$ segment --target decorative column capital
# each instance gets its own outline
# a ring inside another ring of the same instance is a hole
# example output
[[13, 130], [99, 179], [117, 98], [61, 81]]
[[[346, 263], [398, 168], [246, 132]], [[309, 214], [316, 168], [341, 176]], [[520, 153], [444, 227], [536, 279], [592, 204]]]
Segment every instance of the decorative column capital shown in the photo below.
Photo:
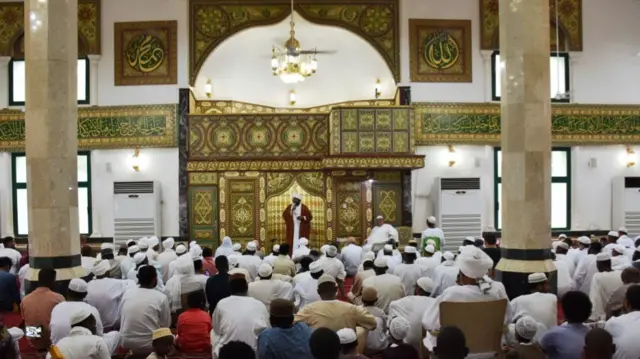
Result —
[[87, 57], [92, 65], [95, 64], [96, 64], [100, 61], [102, 56], [98, 54], [88, 54]]
[[480, 50], [481, 55], [484, 61], [490, 61], [491, 59], [491, 57], [494, 52], [493, 50]]

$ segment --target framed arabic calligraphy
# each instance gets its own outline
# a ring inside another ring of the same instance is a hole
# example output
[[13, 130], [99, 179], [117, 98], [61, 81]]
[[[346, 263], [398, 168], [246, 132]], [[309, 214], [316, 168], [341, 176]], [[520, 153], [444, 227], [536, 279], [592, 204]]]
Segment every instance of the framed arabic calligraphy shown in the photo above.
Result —
[[114, 63], [115, 86], [177, 84], [177, 21], [153, 21], [151, 22], [127, 22], [114, 24], [114, 52], [115, 56]]
[[447, 20], [409, 19], [410, 56], [410, 81], [415, 82], [472, 82], [471, 29], [471, 20]]

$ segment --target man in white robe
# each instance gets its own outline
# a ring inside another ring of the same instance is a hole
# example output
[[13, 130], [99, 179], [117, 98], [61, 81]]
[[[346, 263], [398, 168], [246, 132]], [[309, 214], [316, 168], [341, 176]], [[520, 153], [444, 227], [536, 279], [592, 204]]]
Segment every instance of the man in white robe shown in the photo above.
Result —
[[135, 268], [135, 262], [133, 259], [136, 253], [140, 252], [138, 245], [133, 245], [127, 248], [128, 254], [127, 258], [123, 259], [121, 262], [121, 267], [122, 279], [128, 279], [128, 274], [131, 269]]
[[394, 317], [404, 317], [410, 324], [410, 330], [404, 342], [413, 345], [418, 351], [420, 348], [420, 342], [422, 338], [422, 317], [426, 311], [430, 310], [436, 299], [431, 297], [431, 293], [433, 288], [433, 281], [427, 277], [421, 277], [417, 282], [416, 294], [399, 299], [390, 303], [389, 307], [388, 324]]
[[394, 275], [388, 273], [387, 258], [384, 257], [378, 258], [374, 261], [374, 270], [377, 276], [370, 277], [364, 280], [362, 289], [370, 287], [376, 289], [378, 299], [375, 305], [386, 313], [388, 313], [389, 304], [393, 301], [404, 297], [405, 291], [401, 279]]
[[[108, 346], [103, 337], [96, 335], [96, 323], [97, 319], [91, 311], [87, 309], [82, 309], [73, 312], [68, 319], [71, 329], [66, 337], [58, 341], [56, 347], [63, 358], [68, 359], [83, 359], [87, 358], [98, 359], [110, 359], [111, 355]], [[47, 358], [51, 359], [51, 354], [47, 354]]]
[[135, 288], [135, 282], [128, 280], [122, 280], [111, 278], [109, 274], [110, 267], [108, 262], [102, 261], [91, 270], [96, 277], [87, 284], [87, 295], [84, 301], [98, 310], [103, 325], [106, 330], [114, 330], [120, 328], [121, 305], [122, 299], [126, 291], [131, 288]]
[[431, 244], [427, 244], [424, 249], [424, 255], [416, 260], [416, 263], [422, 267], [424, 271], [424, 276], [434, 279], [434, 272], [436, 267], [441, 263], [441, 259], [435, 256], [435, 247]]
[[436, 297], [443, 293], [446, 289], [452, 286], [456, 286], [456, 281], [459, 271], [459, 269], [454, 259], [454, 254], [448, 251], [443, 254], [444, 261], [435, 268], [433, 272], [433, 276], [434, 288], [432, 293], [432, 297]]
[[308, 239], [304, 237], [303, 237], [298, 240], [298, 247], [294, 249], [292, 255], [292, 259], [294, 262], [298, 262], [302, 257], [307, 256], [310, 254], [310, 250], [308, 247]]
[[[170, 305], [172, 313], [185, 308], [182, 308], [182, 295], [191, 292], [199, 290], [204, 290], [205, 283], [195, 281], [195, 275], [194, 266], [190, 256], [186, 255], [176, 260], [175, 271], [173, 277], [168, 280], [165, 287], [165, 291], [170, 301]], [[194, 284], [187, 290], [184, 285], [188, 282]]]
[[228, 256], [234, 254], [233, 244], [231, 238], [227, 236], [225, 236], [222, 241], [221, 245], [216, 249], [214, 257], [215, 258], [222, 255]]
[[157, 262], [158, 258], [158, 252], [160, 248], [160, 243], [159, 239], [155, 236], [151, 236], [147, 241], [149, 248], [146, 253], [148, 258], [150, 262]]
[[578, 290], [588, 295], [589, 293], [593, 276], [597, 271], [596, 260], [596, 256], [601, 250], [601, 244], [598, 242], [594, 242], [589, 247], [589, 253], [581, 259], [576, 269], [573, 280], [573, 286], [574, 290]]
[[596, 265], [599, 272], [593, 275], [590, 289], [589, 296], [593, 306], [590, 319], [594, 321], [606, 320], [606, 306], [616, 290], [624, 285], [621, 278], [621, 270], [612, 270], [612, 265], [611, 256], [606, 252], [601, 252], [596, 257]]
[[393, 248], [393, 245], [389, 244], [385, 244], [382, 249], [378, 251], [377, 258], [381, 258], [383, 257], [387, 259], [387, 265], [389, 269], [389, 273], [392, 273], [396, 266], [402, 263], [402, 255], [398, 250]]
[[20, 262], [22, 255], [16, 248], [14, 239], [11, 237], [6, 237], [0, 245], [0, 257], [5, 257], [9, 258], [12, 262], [12, 266], [10, 272], [15, 275], [20, 269]]
[[626, 253], [627, 249], [621, 244], [616, 244], [613, 248], [610, 254], [611, 254], [612, 270], [618, 270], [622, 271], [626, 268], [631, 266], [631, 262]]
[[[178, 244], [176, 247], [175, 252], [178, 257], [178, 258], [182, 256], [187, 254], [187, 246], [183, 244]], [[169, 278], [173, 277], [175, 270], [175, 260], [169, 263], [168, 277]]]
[[603, 249], [605, 251], [610, 254], [613, 249], [617, 243], [618, 237], [619, 239], [619, 235], [618, 231], [613, 231], [613, 230], [608, 232], [607, 237], [607, 242]]
[[322, 267], [316, 262], [312, 262], [309, 266], [310, 277], [301, 279], [296, 285], [295, 283], [294, 292], [295, 304], [298, 309], [300, 309], [309, 304], [321, 300], [321, 299], [317, 291], [318, 279], [324, 274]]
[[640, 323], [640, 285], [632, 285], [625, 294], [624, 307], [626, 313], [618, 317], [612, 317], [605, 324], [604, 329], [611, 334], [615, 345], [616, 349], [613, 359], [637, 359], [640, 352], [640, 337], [639, 333]]
[[235, 255], [242, 255], [241, 248], [242, 250], [242, 245], [239, 243], [233, 243], [233, 250]]
[[582, 259], [587, 256], [589, 252], [589, 248], [591, 244], [591, 239], [586, 236], [582, 236], [577, 239], [577, 248], [571, 248], [567, 255], [573, 260], [574, 264], [577, 268]]
[[570, 277], [572, 278], [575, 272], [575, 268], [576, 266], [574, 262], [567, 254], [569, 250], [569, 246], [566, 242], [562, 241], [557, 241], [556, 251], [555, 252], [556, 257], [556, 261], [562, 261], [566, 263], [566, 266], [569, 272]]
[[169, 274], [169, 268], [171, 263], [178, 258], [178, 256], [173, 248], [176, 241], [172, 238], [168, 238], [162, 242], [162, 244], [164, 251], [158, 255], [158, 262], [161, 266], [162, 270], [163, 281], [166, 282], [170, 279]]
[[363, 255], [361, 247], [355, 243], [355, 238], [350, 236], [347, 240], [347, 244], [341, 250], [341, 255], [347, 275], [351, 277], [356, 275], [359, 267], [362, 262]]
[[271, 301], [277, 298], [289, 300], [293, 300], [293, 288], [291, 284], [277, 279], [272, 279], [273, 269], [268, 263], [262, 263], [259, 268], [258, 273], [260, 280], [253, 282], [248, 285], [248, 294], [249, 296], [258, 300], [264, 304], [266, 309], [270, 308]]
[[557, 297], [561, 299], [563, 295], [572, 290], [572, 279], [569, 270], [569, 265], [573, 265], [572, 261], [564, 260], [558, 260], [557, 257], [554, 260], [554, 264], [556, 265], [557, 273]]
[[243, 268], [250, 272], [251, 277], [249, 281], [254, 281], [258, 276], [258, 268], [262, 263], [262, 259], [256, 255], [257, 246], [255, 242], [249, 242], [246, 246], [246, 251], [242, 256], [238, 257], [239, 263], [239, 268]]
[[[524, 316], [528, 316], [544, 326], [544, 331], [548, 330], [557, 325], [557, 299], [556, 295], [549, 293], [549, 285], [545, 273], [534, 273], [528, 276], [529, 287], [531, 294], [523, 295], [517, 297], [511, 301], [511, 307], [513, 311], [515, 320]], [[545, 333], [536, 333], [540, 336]]]
[[[441, 302], [469, 302], [486, 301], [508, 299], [504, 286], [499, 282], [492, 281], [486, 274], [493, 268], [493, 260], [479, 248], [472, 246], [467, 246], [460, 255], [459, 266], [459, 284], [448, 288], [437, 298], [431, 309], [425, 312], [422, 320], [423, 326], [427, 331], [427, 337], [422, 341], [428, 351], [432, 352], [436, 342], [436, 338], [433, 334], [440, 329], [440, 319], [439, 306]], [[512, 321], [512, 312], [509, 304], [507, 304], [504, 323], [506, 325]], [[490, 353], [486, 356], [490, 358], [494, 357], [494, 353]]]
[[436, 251], [442, 251], [445, 245], [445, 238], [444, 234], [442, 230], [436, 226], [436, 219], [433, 215], [427, 218], [427, 226], [428, 228], [423, 231], [419, 248], [423, 251], [426, 246], [426, 241], [430, 240], [434, 241], [434, 247]]
[[619, 236], [617, 243], [624, 246], [626, 248], [634, 248], [635, 244], [634, 240], [629, 237], [628, 238], [628, 233], [626, 228], [621, 226], [618, 230]]
[[248, 270], [239, 267], [239, 256], [233, 255], [227, 257], [229, 265], [229, 270], [228, 274], [230, 275], [235, 274], [242, 274], [247, 282], [252, 282], [253, 280], [251, 274]]
[[380, 215], [376, 217], [376, 225], [377, 226], [373, 227], [367, 240], [367, 244], [374, 245], [378, 245], [386, 243], [390, 240], [397, 243], [398, 241], [398, 233], [396, 229], [392, 226], [384, 222], [384, 217]]
[[272, 252], [263, 259], [263, 261], [267, 263], [273, 267], [275, 259], [279, 256], [279, 252], [280, 246], [279, 244], [275, 244], [272, 248]]
[[137, 285], [138, 281], [138, 269], [143, 266], [147, 265], [152, 266], [158, 271], [158, 277], [156, 283], [157, 287], [155, 288], [159, 291], [164, 293], [165, 289], [164, 283], [162, 279], [162, 274], [161, 270], [158, 266], [153, 264], [149, 262], [148, 258], [144, 252], [140, 252], [135, 254], [133, 258], [135, 263], [136, 267], [130, 270], [127, 276], [127, 279], [134, 281]]
[[392, 273], [400, 278], [403, 284], [406, 296], [414, 295], [417, 280], [426, 275], [426, 271], [419, 265], [415, 263], [416, 259], [417, 249], [411, 246], [406, 246], [404, 249], [404, 262], [395, 267]]

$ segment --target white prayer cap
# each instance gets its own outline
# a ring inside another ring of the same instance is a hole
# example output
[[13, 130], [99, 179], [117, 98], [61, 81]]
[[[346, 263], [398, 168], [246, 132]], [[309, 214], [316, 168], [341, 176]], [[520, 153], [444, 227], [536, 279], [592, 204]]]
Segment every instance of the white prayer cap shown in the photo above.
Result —
[[617, 244], [614, 247], [613, 245], [613, 250], [620, 254], [621, 255], [625, 254], [626, 250], [626, 249], [623, 245]]
[[197, 245], [197, 241], [194, 240], [194, 241], [189, 242], [189, 247], [193, 247], [193, 246]]
[[560, 234], [558, 237], [558, 239], [562, 239], [567, 238], [567, 235], [565, 234]]
[[433, 254], [435, 253], [435, 249], [434, 245], [430, 244], [429, 244], [425, 247], [425, 251], [429, 253]]
[[310, 262], [309, 269], [311, 273], [317, 273], [323, 270], [323, 269], [320, 263], [316, 261], [311, 263]]
[[90, 306], [83, 306], [79, 307], [74, 307], [70, 316], [70, 322], [71, 326], [80, 323], [85, 320], [90, 316], [92, 315], [91, 311], [87, 308]]
[[466, 241], [475, 242], [475, 238], [472, 236], [466, 236], [464, 240]]
[[185, 245], [183, 244], [178, 244], [176, 247], [175, 252], [176, 250], [176, 254], [180, 255], [186, 253], [187, 251], [187, 249]]
[[141, 250], [143, 249], [147, 249], [149, 248], [149, 244], [146, 238], [141, 238], [138, 245]]
[[431, 224], [436, 224], [436, 218], [433, 216], [431, 216], [427, 218], [427, 222]]
[[323, 274], [318, 280], [317, 284], [318, 284], [319, 287], [322, 284], [326, 283], [330, 283], [337, 284], [334, 277], [330, 275], [326, 274]]
[[101, 244], [100, 247], [101, 250], [112, 249], [112, 250], [114, 249], [114, 245], [112, 243], [106, 242]]
[[272, 247], [272, 252], [278, 252], [280, 247], [281, 246], [277, 244]]
[[202, 248], [198, 245], [196, 245], [192, 247], [191, 248], [189, 251], [192, 261], [202, 260], [203, 258], [202, 254], [203, 252]]
[[256, 243], [253, 241], [246, 243], [246, 249], [249, 251], [256, 251], [257, 247]]
[[458, 266], [461, 272], [466, 276], [473, 279], [482, 278], [493, 266], [493, 260], [480, 248], [473, 246], [465, 246], [464, 250], [458, 255]]
[[381, 215], [378, 215], [376, 218], [376, 220], [380, 220], [385, 218]]
[[415, 254], [417, 253], [417, 249], [415, 247], [411, 246], [405, 246], [404, 249], [404, 253], [411, 254]]
[[158, 245], [159, 244], [159, 240], [158, 237], [154, 236], [151, 236], [147, 241], [149, 245], [150, 248], [152, 248]]
[[375, 254], [373, 251], [368, 251], [370, 252], [365, 253], [364, 258], [365, 261], [369, 260], [370, 261], [376, 260], [375, 259], [376, 255]]
[[374, 267], [381, 268], [387, 268], [387, 258], [383, 257], [379, 257], [381, 258], [376, 258], [374, 262]]
[[567, 250], [569, 249], [569, 245], [565, 242], [561, 241], [559, 241], [557, 245], [557, 247], [559, 247]]
[[383, 251], [393, 251], [393, 248], [391, 244], [385, 244], [383, 248]]
[[627, 233], [627, 231], [626, 227], [623, 226], [619, 228], [618, 231], [618, 232], [622, 232]]
[[69, 282], [68, 289], [74, 292], [79, 293], [86, 293], [87, 291], [87, 282], [82, 279], [78, 278], [74, 278]]
[[589, 237], [585, 236], [582, 236], [578, 238], [578, 240], [579, 242], [586, 245], [590, 245], [591, 243], [591, 239]]
[[408, 334], [410, 328], [410, 324], [405, 318], [401, 317], [394, 317], [389, 324], [389, 331], [392, 337], [397, 340], [404, 340]]
[[528, 276], [528, 283], [530, 284], [541, 283], [546, 281], [547, 279], [547, 277], [545, 273], [533, 273]]
[[137, 264], [141, 264], [147, 257], [145, 253], [136, 253], [133, 258], [134, 262]]
[[133, 245], [137, 243], [135, 240], [131, 239], [127, 240], [126, 243], [127, 247], [131, 247], [129, 246]]
[[300, 238], [298, 242], [300, 246], [307, 246], [308, 244], [308, 239], [304, 237]]
[[427, 245], [431, 245], [434, 246], [435, 249], [436, 244], [435, 240], [431, 239], [428, 239], [426, 242]]
[[129, 255], [134, 254], [139, 252], [140, 250], [139, 246], [135, 245], [132, 246], [128, 248], [128, 253]]
[[168, 250], [169, 249], [173, 248], [175, 242], [174, 238], [170, 237], [163, 241], [162, 244], [163, 248]]
[[327, 250], [329, 246], [330, 245], [325, 245], [321, 246], [320, 250], [322, 254], [326, 255]]
[[443, 254], [443, 258], [446, 260], [450, 261], [454, 260], [455, 257], [453, 253], [449, 251], [447, 251]]
[[433, 281], [431, 278], [427, 277], [422, 277], [417, 280], [417, 284], [422, 290], [426, 292], [431, 293], [433, 288]]
[[258, 271], [258, 275], [261, 277], [268, 277], [272, 275], [273, 271], [273, 269], [270, 264], [266, 263], [263, 263], [259, 266]]
[[607, 235], [611, 237], [617, 237], [615, 238], [619, 237], [619, 233], [616, 231], [609, 231]]
[[237, 243], [233, 244], [233, 250], [236, 251], [240, 251], [241, 249], [242, 248], [240, 243]]
[[104, 275], [110, 270], [111, 266], [108, 260], [102, 260], [91, 269], [92, 273], [97, 276], [102, 276]]
[[599, 262], [611, 260], [611, 257], [609, 253], [605, 252], [601, 252], [596, 255], [596, 261]]
[[356, 334], [354, 330], [350, 328], [343, 328], [345, 329], [341, 329], [336, 332], [340, 340], [340, 344], [345, 345], [343, 344], [348, 344], [356, 342], [357, 338]]
[[331, 258], [335, 257], [338, 253], [338, 249], [334, 246], [332, 245], [327, 249], [326, 253], [327, 257], [331, 257]]
[[292, 198], [302, 200], [302, 196], [300, 194], [296, 193], [294, 193], [293, 195], [292, 193]]
[[521, 337], [526, 340], [530, 340], [534, 338], [537, 331], [537, 323], [532, 317], [528, 316], [523, 316], [516, 321], [515, 326], [515, 332]]
[[233, 268], [237, 268], [239, 264], [239, 260], [237, 256], [235, 255], [228, 255], [227, 258], [229, 266]]

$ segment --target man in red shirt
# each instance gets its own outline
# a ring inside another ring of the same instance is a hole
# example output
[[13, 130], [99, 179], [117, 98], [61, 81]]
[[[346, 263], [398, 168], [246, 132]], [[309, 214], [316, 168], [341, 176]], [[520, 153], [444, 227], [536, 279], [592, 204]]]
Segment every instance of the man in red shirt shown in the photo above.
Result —
[[20, 307], [25, 326], [43, 327], [43, 334], [40, 340], [32, 340], [32, 344], [38, 349], [43, 349], [48, 348], [49, 334], [49, 327], [52, 311], [55, 306], [65, 300], [63, 296], [53, 291], [56, 284], [56, 271], [51, 268], [42, 268], [38, 274], [38, 287], [32, 292], [23, 298]]
[[188, 294], [188, 305], [189, 309], [179, 315], [177, 325], [177, 346], [181, 352], [192, 353], [207, 352], [211, 352], [210, 332], [212, 328], [212, 323], [211, 318], [208, 313], [204, 310], [206, 303], [205, 295], [203, 291], [195, 291]]

